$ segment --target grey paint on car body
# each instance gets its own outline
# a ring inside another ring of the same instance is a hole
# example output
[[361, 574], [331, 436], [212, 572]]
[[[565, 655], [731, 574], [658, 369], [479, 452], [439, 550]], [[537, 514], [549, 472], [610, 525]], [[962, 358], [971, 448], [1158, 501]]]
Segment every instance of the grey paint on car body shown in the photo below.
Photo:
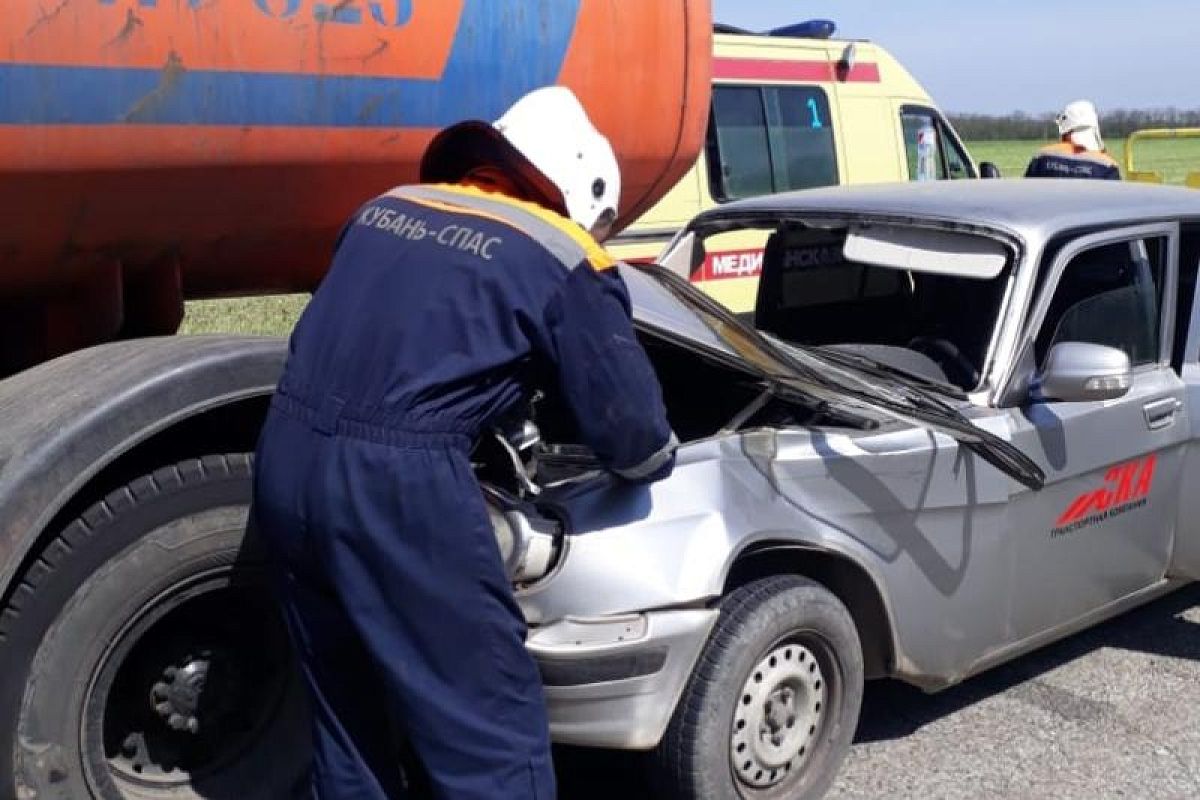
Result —
[[[951, 405], [974, 424], [1015, 445], [1045, 471], [1046, 487], [1034, 492], [940, 433], [891, 421], [872, 431], [837, 427], [764, 427], [723, 433], [683, 444], [673, 476], [646, 488], [606, 483], [568, 489], [558, 500], [568, 509], [575, 529], [553, 574], [520, 592], [519, 600], [532, 626], [530, 646], [536, 657], [572, 658], [570, 645], [544, 646], [564, 620], [591, 620], [600, 634], [578, 655], [586, 661], [596, 649], [630, 653], [655, 647], [654, 622], [658, 616], [711, 608], [739, 555], [767, 543], [832, 554], [857, 566], [883, 598], [892, 676], [934, 690], [1157, 596], [1200, 574], [1200, 479], [1192, 440], [1200, 393], [1196, 311], [1173, 324], [1190, 325], [1182, 373], [1171, 367], [1171, 336], [1163, 335], [1159, 362], [1133, 369], [1131, 390], [1119, 399], [1077, 403], [1030, 402], [1018, 392], [1035, 378], [1018, 361], [1031, 346], [1030, 313], [1037, 311], [1048, 243], [1068, 254], [1074, 239], [1088, 244], [1159, 236], [1167, 239], [1163, 333], [1171, 331], [1181, 222], [1200, 222], [1200, 193], [1190, 190], [1078, 181], [972, 181], [923, 185], [830, 188], [736, 202], [700, 215], [688, 228], [702, 234], [781, 219], [941, 227], [1003, 241], [1012, 255], [1008, 284], [979, 388]], [[659, 674], [547, 692], [555, 738], [580, 744], [643, 748], [656, 744], [689, 672], [676, 663]], [[707, 325], [653, 282], [628, 274], [637, 319], [649, 330], [725, 360], [738, 357]], [[701, 616], [671, 630], [672, 653], [698, 654], [712, 621]], [[630, 617], [648, 619], [640, 634], [604, 641], [604, 620]], [[1149, 426], [1147, 408], [1168, 409], [1165, 425]]]

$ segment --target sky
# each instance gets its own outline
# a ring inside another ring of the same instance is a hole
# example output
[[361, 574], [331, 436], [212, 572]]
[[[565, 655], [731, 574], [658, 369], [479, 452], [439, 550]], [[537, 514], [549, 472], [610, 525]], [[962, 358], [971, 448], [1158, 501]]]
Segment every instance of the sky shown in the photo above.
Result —
[[1019, 110], [1034, 114], [1056, 110], [1072, 99], [1089, 98], [1100, 108], [1200, 108], [1200, 2], [1196, 0], [1093, 0], [1084, 3], [1059, 0], [849, 0], [818, 2], [787, 0], [713, 0], [715, 21], [759, 31], [811, 18], [835, 20], [838, 38], [869, 39], [882, 45], [908, 68], [943, 109], [949, 112], [1006, 113]]

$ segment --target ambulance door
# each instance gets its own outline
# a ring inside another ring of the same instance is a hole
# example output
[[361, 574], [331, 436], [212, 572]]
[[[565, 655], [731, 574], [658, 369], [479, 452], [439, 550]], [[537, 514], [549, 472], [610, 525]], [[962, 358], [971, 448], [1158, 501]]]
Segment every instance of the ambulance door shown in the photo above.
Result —
[[[874, 48], [861, 43], [846, 46], [853, 54], [836, 57], [834, 91], [840, 112], [840, 136], [843, 143], [844, 160], [843, 183], [854, 184], [901, 181], [905, 179], [902, 144], [898, 140], [892, 106], [884, 87], [885, 70], [881, 68], [881, 58]], [[847, 68], [846, 58], [852, 58], [853, 64]]]

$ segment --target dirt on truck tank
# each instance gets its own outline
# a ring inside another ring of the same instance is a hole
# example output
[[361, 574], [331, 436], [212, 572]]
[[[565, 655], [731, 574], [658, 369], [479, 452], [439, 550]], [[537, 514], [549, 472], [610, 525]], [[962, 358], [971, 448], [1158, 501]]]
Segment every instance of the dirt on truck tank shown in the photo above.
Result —
[[174, 332], [185, 298], [309, 290], [319, 281], [340, 224], [364, 198], [415, 177], [419, 154], [436, 129], [466, 117], [493, 118], [525, 91], [557, 82], [573, 87], [612, 142], [624, 169], [623, 217], [633, 219], [679, 178], [695, 159], [709, 96], [710, 15], [707, 2], [608, 3], [597, 0], [568, 0], [550, 5], [532, 0], [248, 0], [239, 3], [190, 0], [74, 0], [68, 3], [11, 0], [0, 28], [0, 262], [0, 375], [85, 345], [127, 336]]

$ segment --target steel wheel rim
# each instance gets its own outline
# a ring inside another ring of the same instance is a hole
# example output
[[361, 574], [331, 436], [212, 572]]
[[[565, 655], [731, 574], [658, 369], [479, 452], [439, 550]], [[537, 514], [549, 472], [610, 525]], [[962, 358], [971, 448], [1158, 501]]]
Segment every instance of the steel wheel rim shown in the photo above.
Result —
[[759, 791], [771, 789], [801, 770], [810, 759], [823, 724], [828, 692], [827, 678], [820, 662], [809, 647], [792, 638], [771, 646], [750, 672], [735, 703], [730, 738], [730, 763], [738, 781], [750, 789]]

